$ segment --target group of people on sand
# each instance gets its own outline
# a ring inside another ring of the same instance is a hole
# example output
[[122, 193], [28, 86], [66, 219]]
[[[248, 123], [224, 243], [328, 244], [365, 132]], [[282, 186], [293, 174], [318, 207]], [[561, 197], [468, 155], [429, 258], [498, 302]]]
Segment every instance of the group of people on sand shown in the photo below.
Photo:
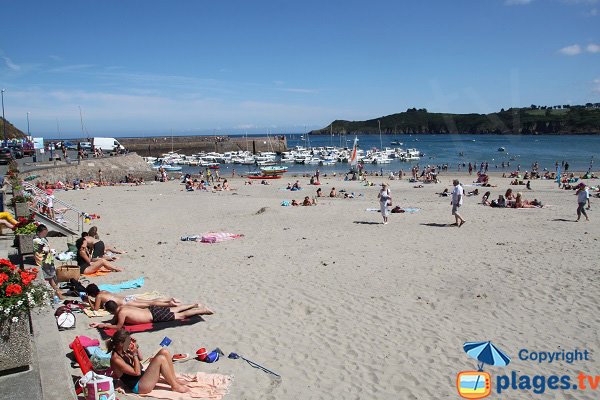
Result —
[[196, 190], [218, 192], [216, 191], [228, 191], [232, 189], [227, 179], [225, 179], [220, 183], [211, 187], [211, 184], [203, 179], [192, 179], [191, 174], [187, 174], [183, 176], [182, 181], [185, 185], [185, 191], [194, 191]]
[[496, 200], [490, 200], [491, 192], [487, 191], [482, 197], [482, 201], [481, 202], [483, 205], [490, 206], [494, 208], [542, 208], [543, 206], [542, 202], [536, 199], [532, 200], [528, 200], [524, 199], [522, 193], [517, 191], [516, 195], [511, 188], [508, 188], [503, 196], [501, 193]]
[[148, 366], [144, 369], [141, 352], [134, 338], [123, 327], [124, 325], [167, 322], [184, 320], [196, 316], [214, 314], [211, 310], [199, 304], [183, 304], [175, 298], [159, 298], [151, 300], [140, 299], [133, 295], [125, 296], [101, 290], [95, 284], [91, 284], [86, 287], [87, 300], [94, 311], [103, 308], [114, 316], [110, 323], [91, 323], [89, 327], [104, 329], [115, 329], [116, 331], [106, 345], [111, 353], [110, 364], [114, 377], [119, 379], [124, 386], [134, 394], [145, 394], [152, 391], [161, 377], [170, 385], [172, 390], [178, 392], [188, 392], [189, 390], [181, 381], [177, 380], [174, 370], [172, 357], [166, 349], [161, 350], [153, 356]]
[[[104, 329], [113, 329], [117, 330], [106, 345], [111, 353], [110, 365], [114, 378], [118, 378], [126, 389], [136, 394], [145, 394], [151, 392], [162, 377], [175, 392], [188, 392], [189, 390], [175, 375], [172, 357], [165, 348], [154, 355], [144, 369], [142, 354], [134, 338], [124, 329], [123, 325], [153, 323], [183, 320], [195, 316], [213, 314], [212, 310], [199, 304], [183, 304], [176, 298], [158, 298], [150, 300], [140, 298], [134, 295], [126, 296], [102, 290], [96, 284], [90, 284], [85, 289], [86, 298], [92, 310], [104, 309], [114, 316], [108, 323], [91, 323], [90, 327]], [[97, 227], [92, 227], [89, 232], [84, 232], [77, 242], [77, 262], [82, 273], [89, 274], [104, 268], [114, 271], [122, 270], [111, 263], [118, 258], [113, 254], [126, 253], [106, 245], [99, 239]], [[48, 228], [42, 224], [37, 229], [35, 238], [33, 242], [36, 265], [41, 269], [44, 278], [51, 286], [59, 298], [64, 299], [57, 284], [56, 271], [54, 264], [54, 253], [47, 240]]]

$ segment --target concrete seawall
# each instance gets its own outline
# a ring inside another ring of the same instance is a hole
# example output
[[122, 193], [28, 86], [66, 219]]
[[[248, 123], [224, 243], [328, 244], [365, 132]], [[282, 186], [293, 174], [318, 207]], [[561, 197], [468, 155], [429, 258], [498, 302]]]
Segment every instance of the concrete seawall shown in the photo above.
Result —
[[261, 137], [247, 137], [211, 136], [180, 136], [176, 137], [118, 138], [119, 142], [130, 151], [134, 151], [142, 156], [152, 156], [156, 157], [173, 150], [188, 155], [203, 152], [215, 152], [222, 153], [232, 151], [237, 151], [264, 152], [269, 151], [280, 152], [287, 151], [287, 141], [285, 136]]
[[76, 160], [67, 165], [65, 162], [49, 163], [30, 165], [22, 169], [22, 176], [38, 175], [39, 177], [34, 181], [44, 181], [55, 182], [59, 180], [63, 182], [72, 181], [77, 178], [88, 180], [98, 180], [98, 170], [102, 170], [104, 180], [108, 181], [117, 182], [123, 180], [127, 174], [131, 174], [134, 178], [142, 178], [146, 180], [153, 180], [156, 173], [140, 156], [134, 153], [131, 153], [126, 155], [100, 158], [90, 158], [82, 160], [79, 165]]

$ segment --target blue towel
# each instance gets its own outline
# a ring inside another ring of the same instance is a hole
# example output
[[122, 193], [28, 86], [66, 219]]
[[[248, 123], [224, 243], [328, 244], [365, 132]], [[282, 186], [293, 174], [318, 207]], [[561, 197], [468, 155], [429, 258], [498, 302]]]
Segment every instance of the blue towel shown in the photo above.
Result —
[[140, 277], [140, 278], [133, 280], [123, 282], [116, 284], [104, 284], [98, 285], [99, 289], [115, 293], [119, 292], [126, 289], [132, 289], [141, 288], [144, 284], [144, 277]]

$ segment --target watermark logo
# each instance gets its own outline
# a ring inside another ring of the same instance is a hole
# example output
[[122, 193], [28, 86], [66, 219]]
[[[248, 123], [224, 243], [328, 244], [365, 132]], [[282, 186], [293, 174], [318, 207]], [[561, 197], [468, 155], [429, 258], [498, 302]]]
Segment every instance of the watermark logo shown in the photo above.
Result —
[[464, 398], [469, 399], [482, 399], [490, 395], [491, 391], [491, 377], [489, 373], [482, 371], [463, 371], [458, 374], [456, 383], [459, 395]]
[[463, 345], [464, 351], [472, 358], [478, 361], [478, 371], [463, 371], [458, 374], [456, 382], [457, 390], [460, 396], [467, 399], [483, 399], [491, 394], [492, 381], [491, 376], [488, 372], [484, 372], [483, 368], [485, 364], [495, 366], [507, 366], [510, 362], [510, 358], [503, 352], [489, 341], [485, 342], [468, 342]]

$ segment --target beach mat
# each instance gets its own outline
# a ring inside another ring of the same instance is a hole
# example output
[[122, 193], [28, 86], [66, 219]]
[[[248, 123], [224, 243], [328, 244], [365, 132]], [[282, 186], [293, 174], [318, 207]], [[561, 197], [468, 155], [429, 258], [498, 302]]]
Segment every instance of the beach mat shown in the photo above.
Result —
[[[165, 322], [155, 323], [148, 323], [132, 325], [124, 325], [123, 328], [127, 331], [131, 333], [137, 333], [154, 331], [158, 331], [163, 329], [176, 327], [178, 326], [191, 325], [205, 320], [202, 317], [198, 316], [184, 320], [178, 320]], [[112, 337], [116, 333], [116, 329], [108, 328], [99, 328], [100, 333], [105, 337]]]

